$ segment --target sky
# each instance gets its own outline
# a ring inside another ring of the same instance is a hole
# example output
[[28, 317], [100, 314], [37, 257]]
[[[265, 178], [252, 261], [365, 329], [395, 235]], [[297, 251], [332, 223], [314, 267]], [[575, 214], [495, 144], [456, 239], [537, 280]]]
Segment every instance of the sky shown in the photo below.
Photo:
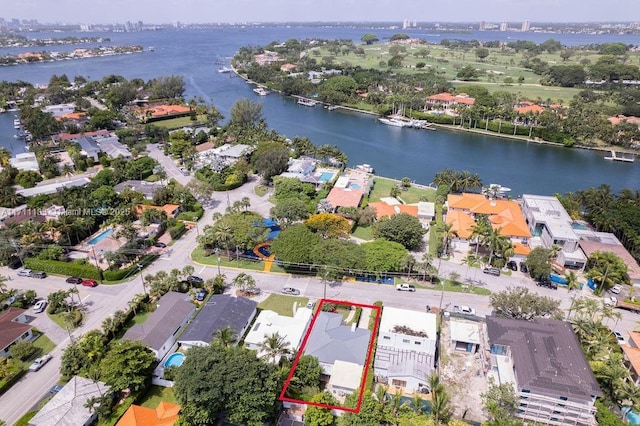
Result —
[[17, 0], [1, 0], [0, 18], [36, 19], [43, 23], [119, 23], [141, 21], [148, 23], [172, 23], [177, 21], [185, 23], [242, 22], [360, 22], [369, 21], [400, 22], [404, 19], [420, 22], [499, 22], [503, 21], [516, 22], [527, 20], [534, 22], [591, 22], [640, 20], [640, 0], [420, 0]]

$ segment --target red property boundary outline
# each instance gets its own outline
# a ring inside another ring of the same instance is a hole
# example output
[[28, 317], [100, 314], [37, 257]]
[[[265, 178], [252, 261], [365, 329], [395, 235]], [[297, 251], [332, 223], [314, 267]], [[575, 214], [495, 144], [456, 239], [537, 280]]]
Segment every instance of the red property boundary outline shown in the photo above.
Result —
[[[360, 412], [364, 393], [364, 387], [367, 375], [369, 371], [371, 359], [373, 352], [373, 347], [377, 333], [382, 308], [378, 306], [354, 303], [345, 301], [326, 299], [321, 299], [306, 333], [300, 348], [288, 375], [278, 400], [289, 402], [314, 406], [323, 408], [339, 410], [358, 414]], [[296, 368], [300, 359], [304, 352], [308, 339], [318, 317], [320, 312], [322, 312], [322, 307], [324, 303], [337, 304], [365, 308], [369, 308], [375, 310], [376, 314], [374, 326], [370, 338], [366, 359], [365, 367], [361, 378], [360, 391], [356, 408], [351, 408], [340, 406], [336, 406], [308, 401], [293, 399], [285, 396], [286, 391], [293, 377]]]

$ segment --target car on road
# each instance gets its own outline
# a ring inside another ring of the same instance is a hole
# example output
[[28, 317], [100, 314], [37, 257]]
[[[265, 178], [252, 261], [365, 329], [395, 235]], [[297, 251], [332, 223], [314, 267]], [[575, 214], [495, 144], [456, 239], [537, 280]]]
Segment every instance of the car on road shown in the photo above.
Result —
[[33, 271], [29, 269], [20, 269], [17, 273], [18, 276], [23, 277], [30, 277]]
[[299, 295], [300, 293], [300, 291], [294, 288], [290, 287], [284, 287], [281, 291], [281, 293], [291, 295]]
[[8, 265], [9, 268], [13, 270], [15, 270], [23, 266], [23, 265], [22, 261], [18, 258], [15, 258], [11, 259]]
[[83, 279], [81, 283], [82, 286], [93, 287], [99, 286], [96, 280], [90, 279]]
[[32, 271], [29, 276], [33, 278], [43, 279], [47, 277], [47, 275], [45, 272], [41, 271]]
[[508, 269], [513, 270], [511, 271], [516, 271], [518, 270], [518, 266], [516, 262], [514, 261], [508, 261], [506, 265]]
[[208, 293], [205, 289], [202, 289], [197, 292], [195, 297], [197, 301], [203, 302], [206, 297]]
[[549, 288], [555, 290], [559, 289], [558, 288], [557, 284], [547, 279], [542, 279], [544, 280], [537, 281], [536, 284], [537, 286]]
[[315, 302], [316, 303], [314, 300], [309, 300], [306, 306], [309, 309], [313, 310], [315, 306]]
[[613, 331], [614, 336], [615, 335], [617, 342], [619, 345], [623, 345], [627, 344], [627, 342], [625, 338], [621, 333], [617, 331]]
[[454, 305], [452, 309], [453, 312], [458, 313], [473, 315], [477, 314], [476, 313], [474, 309], [466, 305]]
[[41, 357], [35, 360], [29, 367], [29, 371], [31, 371], [35, 372], [41, 369], [46, 363], [52, 359], [52, 355], [50, 354], [46, 354]]
[[614, 294], [619, 294], [622, 289], [622, 286], [618, 284], [615, 285], [609, 289], [610, 292]]
[[63, 389], [64, 386], [60, 385], [55, 385], [49, 390], [49, 394], [52, 395], [56, 394], [58, 392]]
[[528, 269], [526, 264], [525, 262], [521, 262], [519, 263], [520, 271], [524, 273], [528, 273]]
[[500, 270], [499, 268], [491, 267], [486, 267], [483, 269], [483, 273], [496, 276], [500, 276]]
[[35, 313], [40, 313], [44, 311], [47, 305], [47, 301], [43, 299], [39, 300], [34, 304], [33, 311]]
[[185, 280], [186, 282], [192, 285], [195, 284], [202, 284], [204, 283], [204, 279], [200, 277], [191, 275], [189, 276], [187, 276]]
[[168, 245], [164, 243], [159, 241], [157, 241], [153, 243], [154, 247], [162, 248], [166, 248], [167, 246]]
[[414, 292], [416, 291], [415, 286], [404, 283], [402, 284], [400, 284], [396, 285], [396, 290], [399, 291], [405, 291]]
[[73, 284], [81, 284], [83, 280], [81, 277], [70, 277], [66, 279], [66, 283]]

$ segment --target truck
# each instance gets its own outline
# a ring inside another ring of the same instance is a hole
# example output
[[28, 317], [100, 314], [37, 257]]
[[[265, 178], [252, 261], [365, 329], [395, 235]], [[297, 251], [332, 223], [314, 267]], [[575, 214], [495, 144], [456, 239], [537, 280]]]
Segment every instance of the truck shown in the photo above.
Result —
[[611, 307], [623, 309], [638, 313], [640, 313], [640, 305], [619, 300], [615, 297], [607, 297], [603, 299], [604, 304]]
[[416, 288], [412, 285], [406, 284], [407, 283], [403, 283], [401, 284], [397, 284], [396, 286], [396, 290], [399, 291], [404, 291], [415, 292]]

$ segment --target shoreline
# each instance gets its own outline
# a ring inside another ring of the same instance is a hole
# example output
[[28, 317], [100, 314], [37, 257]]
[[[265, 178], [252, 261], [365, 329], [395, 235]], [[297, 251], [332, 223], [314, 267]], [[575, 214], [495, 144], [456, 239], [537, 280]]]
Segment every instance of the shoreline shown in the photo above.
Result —
[[[438, 124], [433, 122], [429, 123], [437, 129], [455, 132], [465, 132], [511, 140], [570, 149], [582, 149], [592, 151], [597, 151], [605, 153], [609, 153], [613, 150], [617, 153], [636, 154], [639, 152], [627, 148], [614, 146], [604, 147], [594, 147], [577, 144], [569, 147], [559, 143], [538, 139], [532, 139], [523, 136], [492, 132], [481, 129], [470, 129], [455, 125]], [[284, 96], [281, 91], [277, 90], [256, 82], [239, 73], [232, 63], [231, 65], [232, 72], [246, 82], [261, 87], [265, 87], [272, 92]], [[343, 105], [335, 105], [338, 109], [342, 109], [351, 112], [380, 117], [381, 115], [377, 113]], [[325, 107], [329, 105], [323, 102], [315, 101]], [[299, 98], [304, 96], [298, 95], [290, 95], [294, 98]]]

